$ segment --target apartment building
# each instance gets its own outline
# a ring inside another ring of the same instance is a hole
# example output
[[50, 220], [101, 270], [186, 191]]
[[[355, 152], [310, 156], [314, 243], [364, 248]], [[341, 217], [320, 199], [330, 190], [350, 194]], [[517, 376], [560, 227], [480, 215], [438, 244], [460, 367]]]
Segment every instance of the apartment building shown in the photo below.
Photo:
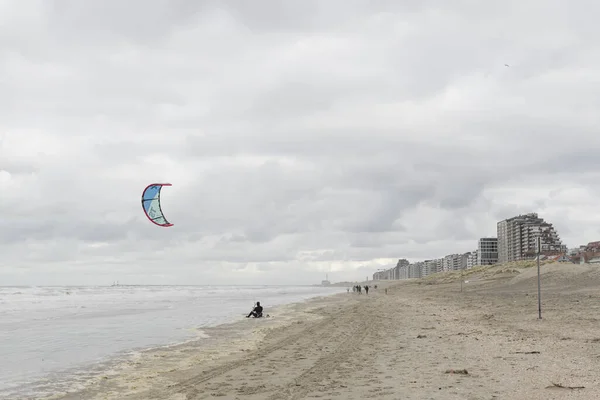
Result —
[[600, 241], [596, 241], [594, 242], [589, 242], [585, 247], [585, 251], [594, 252], [600, 252]]
[[435, 268], [436, 266], [434, 260], [425, 260], [424, 262], [425, 266], [425, 270], [426, 276], [435, 273]]
[[426, 260], [425, 262], [427, 275], [429, 275], [437, 273], [442, 271], [442, 268], [441, 259], [435, 259], [433, 260]]
[[424, 262], [417, 262], [409, 265], [408, 268], [409, 271], [408, 276], [410, 278], [421, 278], [422, 276], [423, 268], [425, 264]]
[[390, 268], [385, 270], [375, 272], [373, 275], [373, 280], [392, 280], [407, 279], [409, 274], [408, 267], [411, 263], [405, 259], [399, 259], [395, 267]]
[[453, 262], [453, 255], [447, 255], [443, 257], [442, 262], [442, 270], [446, 272], [452, 270]]
[[473, 268], [474, 266], [478, 265], [478, 250], [476, 250], [466, 253], [467, 257], [467, 264], [466, 268], [469, 269]]
[[592, 264], [600, 264], [600, 241], [596, 241], [594, 242], [590, 242], [586, 245], [582, 245], [575, 249], [572, 249], [569, 253], [571, 262], [579, 264], [589, 263]]
[[536, 240], [539, 236], [542, 241], [542, 253], [548, 255], [562, 252], [566, 252], [566, 246], [563, 245], [558, 234], [552, 225], [541, 218], [535, 213], [529, 213], [504, 220], [497, 223], [497, 242], [498, 262], [503, 263], [534, 258], [536, 253]]
[[468, 253], [463, 254], [456, 254], [446, 255], [443, 259], [443, 271], [453, 271], [467, 268], [468, 257]]
[[422, 278], [427, 276], [428, 275], [429, 275], [428, 271], [428, 267], [426, 262], [424, 260], [420, 266], [421, 272], [421, 276]]
[[439, 258], [435, 260], [436, 264], [437, 273], [438, 272], [442, 272], [443, 270], [443, 258]]
[[480, 238], [478, 244], [478, 248], [477, 261], [476, 265], [492, 265], [497, 263], [499, 258], [498, 255], [498, 238], [489, 237], [487, 238]]
[[399, 268], [398, 279], [407, 279], [408, 277], [408, 264], [404, 265], [401, 265]]
[[397, 266], [393, 268], [394, 270], [393, 279], [397, 280], [398, 279], [406, 279], [407, 272], [407, 268], [410, 263], [408, 260], [404, 259], [399, 259], [396, 265]]
[[467, 268], [468, 256], [466, 253], [464, 254], [456, 254], [453, 259], [453, 270], [462, 270]]

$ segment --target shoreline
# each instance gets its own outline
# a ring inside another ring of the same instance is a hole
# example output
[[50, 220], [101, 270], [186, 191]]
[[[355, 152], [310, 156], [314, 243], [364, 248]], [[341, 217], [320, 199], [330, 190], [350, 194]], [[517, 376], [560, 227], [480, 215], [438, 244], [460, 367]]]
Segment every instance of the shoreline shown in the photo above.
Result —
[[[297, 325], [304, 326], [316, 323], [325, 318], [320, 311], [336, 308], [340, 310], [358, 303], [362, 297], [370, 297], [375, 294], [357, 294], [350, 291], [317, 296], [301, 301], [279, 305], [269, 309], [266, 313], [272, 317], [259, 319], [245, 318], [211, 327], [198, 328], [206, 337], [192, 339], [182, 342], [140, 350], [114, 361], [105, 362], [102, 370], [90, 377], [74, 391], [63, 392], [39, 398], [41, 400], [63, 400], [102, 399], [113, 400], [129, 398], [144, 399], [146, 395], [140, 394], [149, 391], [151, 386], [168, 387], [170, 383], [169, 379], [162, 380], [161, 375], [167, 376], [173, 373], [181, 373], [194, 366], [200, 364], [211, 366], [229, 362], [250, 353], [257, 351], [268, 335], [278, 332], [285, 332], [287, 328]], [[383, 289], [390, 286], [390, 282], [379, 282], [379, 291], [383, 294]]]
[[366, 294], [341, 293], [280, 306], [272, 320], [246, 320], [207, 329], [208, 340], [144, 353], [81, 391], [52, 399], [76, 400], [206, 400], [216, 398], [247, 400], [292, 400], [322, 398], [339, 400], [388, 399], [466, 400], [485, 399], [546, 400], [560, 399], [595, 400], [600, 398], [600, 334], [597, 329], [600, 318], [600, 267], [545, 264], [542, 269], [542, 295], [543, 319], [537, 319], [537, 271], [532, 268], [495, 268], [472, 272], [461, 290], [459, 276], [448, 274], [425, 280], [378, 282], [379, 288]]
[[480, 399], [548, 400], [557, 399], [600, 399], [600, 334], [597, 329], [600, 316], [600, 268], [551, 265], [542, 268], [543, 320], [537, 318], [537, 282], [535, 269], [488, 270], [472, 274], [461, 292], [460, 283], [451, 276], [441, 276], [432, 280], [378, 283], [379, 289], [362, 295], [343, 293], [281, 308], [284, 318], [270, 321], [253, 320], [239, 328], [239, 323], [212, 329], [207, 333], [213, 338], [211, 346], [188, 346], [146, 354], [146, 359], [119, 371], [88, 390], [57, 399], [107, 400], [206, 400], [216, 398], [247, 400], [293, 400], [319, 398], [342, 400], [383, 399], [471, 400]]
[[[81, 379], [77, 375], [77, 368], [72, 368], [67, 371], [67, 378], [62, 378], [60, 384], [61, 392], [34, 398], [41, 400], [65, 400], [89, 398], [119, 399], [128, 394], [135, 394], [137, 387], [132, 387], [131, 393], [124, 394], [121, 390], [115, 392], [113, 387], [121, 387], [139, 379], [141, 375], [148, 377], [147, 369], [160, 369], [164, 372], [169, 372], [163, 368], [156, 368], [155, 361], [161, 360], [161, 364], [170, 363], [179, 368], [187, 364], [189, 353], [194, 352], [194, 362], [200, 358], [217, 359], [237, 354], [236, 347], [243, 348], [245, 352], [255, 347], [270, 330], [287, 326], [299, 319], [306, 319], [313, 309], [322, 307], [331, 302], [335, 302], [334, 298], [349, 295], [345, 292], [333, 292], [327, 295], [320, 295], [302, 300], [267, 308], [265, 315], [271, 316], [259, 319], [247, 319], [241, 316], [231, 321], [212, 326], [189, 328], [194, 330], [196, 336], [183, 341], [143, 348], [129, 350], [109, 357], [108, 359], [89, 366]], [[33, 387], [45, 390], [51, 385], [36, 385]], [[54, 375], [61, 376], [64, 371]]]

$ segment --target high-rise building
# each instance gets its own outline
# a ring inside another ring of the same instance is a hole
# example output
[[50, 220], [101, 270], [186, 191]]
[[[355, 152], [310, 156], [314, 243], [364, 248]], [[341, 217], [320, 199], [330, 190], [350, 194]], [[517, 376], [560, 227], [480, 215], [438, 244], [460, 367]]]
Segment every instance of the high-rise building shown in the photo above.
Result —
[[478, 244], [477, 265], [492, 265], [498, 263], [498, 238], [480, 238]]
[[409, 274], [408, 278], [419, 278], [423, 277], [422, 272], [423, 272], [424, 262], [420, 261], [409, 265], [408, 268]]
[[556, 254], [562, 252], [566, 252], [566, 247], [562, 243], [552, 224], [546, 222], [535, 213], [530, 213], [510, 218], [497, 223], [497, 229], [498, 262], [503, 263], [534, 258], [536, 253], [536, 239], [540, 236], [542, 243], [542, 247], [541, 252], [547, 255]]
[[440, 272], [437, 267], [441, 264], [439, 263], [440, 259], [435, 259], [433, 260], [426, 260], [425, 263], [426, 267], [427, 275], [436, 274], [434, 273]]
[[393, 273], [393, 279], [405, 279], [406, 277], [407, 276], [402, 277], [402, 275], [406, 275], [406, 267], [410, 264], [408, 260], [404, 259], [399, 259], [397, 263], [396, 267], [393, 268], [394, 272]]

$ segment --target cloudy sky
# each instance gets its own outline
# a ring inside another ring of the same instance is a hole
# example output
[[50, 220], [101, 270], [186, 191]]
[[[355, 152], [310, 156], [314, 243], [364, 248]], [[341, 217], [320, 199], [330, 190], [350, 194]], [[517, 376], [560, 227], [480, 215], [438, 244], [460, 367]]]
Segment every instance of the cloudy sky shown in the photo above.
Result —
[[[361, 279], [403, 257], [415, 261], [475, 249], [478, 237], [496, 235], [496, 221], [525, 212], [537, 212], [556, 227], [569, 248], [600, 238], [600, 112], [600, 26], [597, 22], [600, 2], [579, 0], [431, 1], [304, 0], [300, 1], [98, 0], [1, 0], [0, 13], [0, 285], [31, 284], [189, 283], [312, 284], [328, 275], [333, 281]], [[143, 188], [154, 181], [173, 184], [162, 192], [163, 211], [174, 226], [166, 229], [151, 224], [142, 213], [140, 199]]]

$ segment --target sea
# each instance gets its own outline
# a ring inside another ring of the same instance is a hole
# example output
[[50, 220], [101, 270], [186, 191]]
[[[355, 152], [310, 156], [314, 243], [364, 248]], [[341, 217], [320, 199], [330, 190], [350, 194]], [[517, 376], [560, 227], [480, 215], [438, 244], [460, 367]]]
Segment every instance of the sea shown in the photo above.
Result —
[[97, 370], [98, 366], [111, 360], [144, 350], [202, 338], [201, 329], [235, 321], [244, 317], [259, 300], [267, 313], [274, 306], [305, 301], [312, 298], [346, 292], [346, 288], [317, 286], [118, 286], [91, 287], [0, 287], [0, 399], [34, 398], [49, 395], [60, 387], [64, 387], [75, 375], [79, 377]]

